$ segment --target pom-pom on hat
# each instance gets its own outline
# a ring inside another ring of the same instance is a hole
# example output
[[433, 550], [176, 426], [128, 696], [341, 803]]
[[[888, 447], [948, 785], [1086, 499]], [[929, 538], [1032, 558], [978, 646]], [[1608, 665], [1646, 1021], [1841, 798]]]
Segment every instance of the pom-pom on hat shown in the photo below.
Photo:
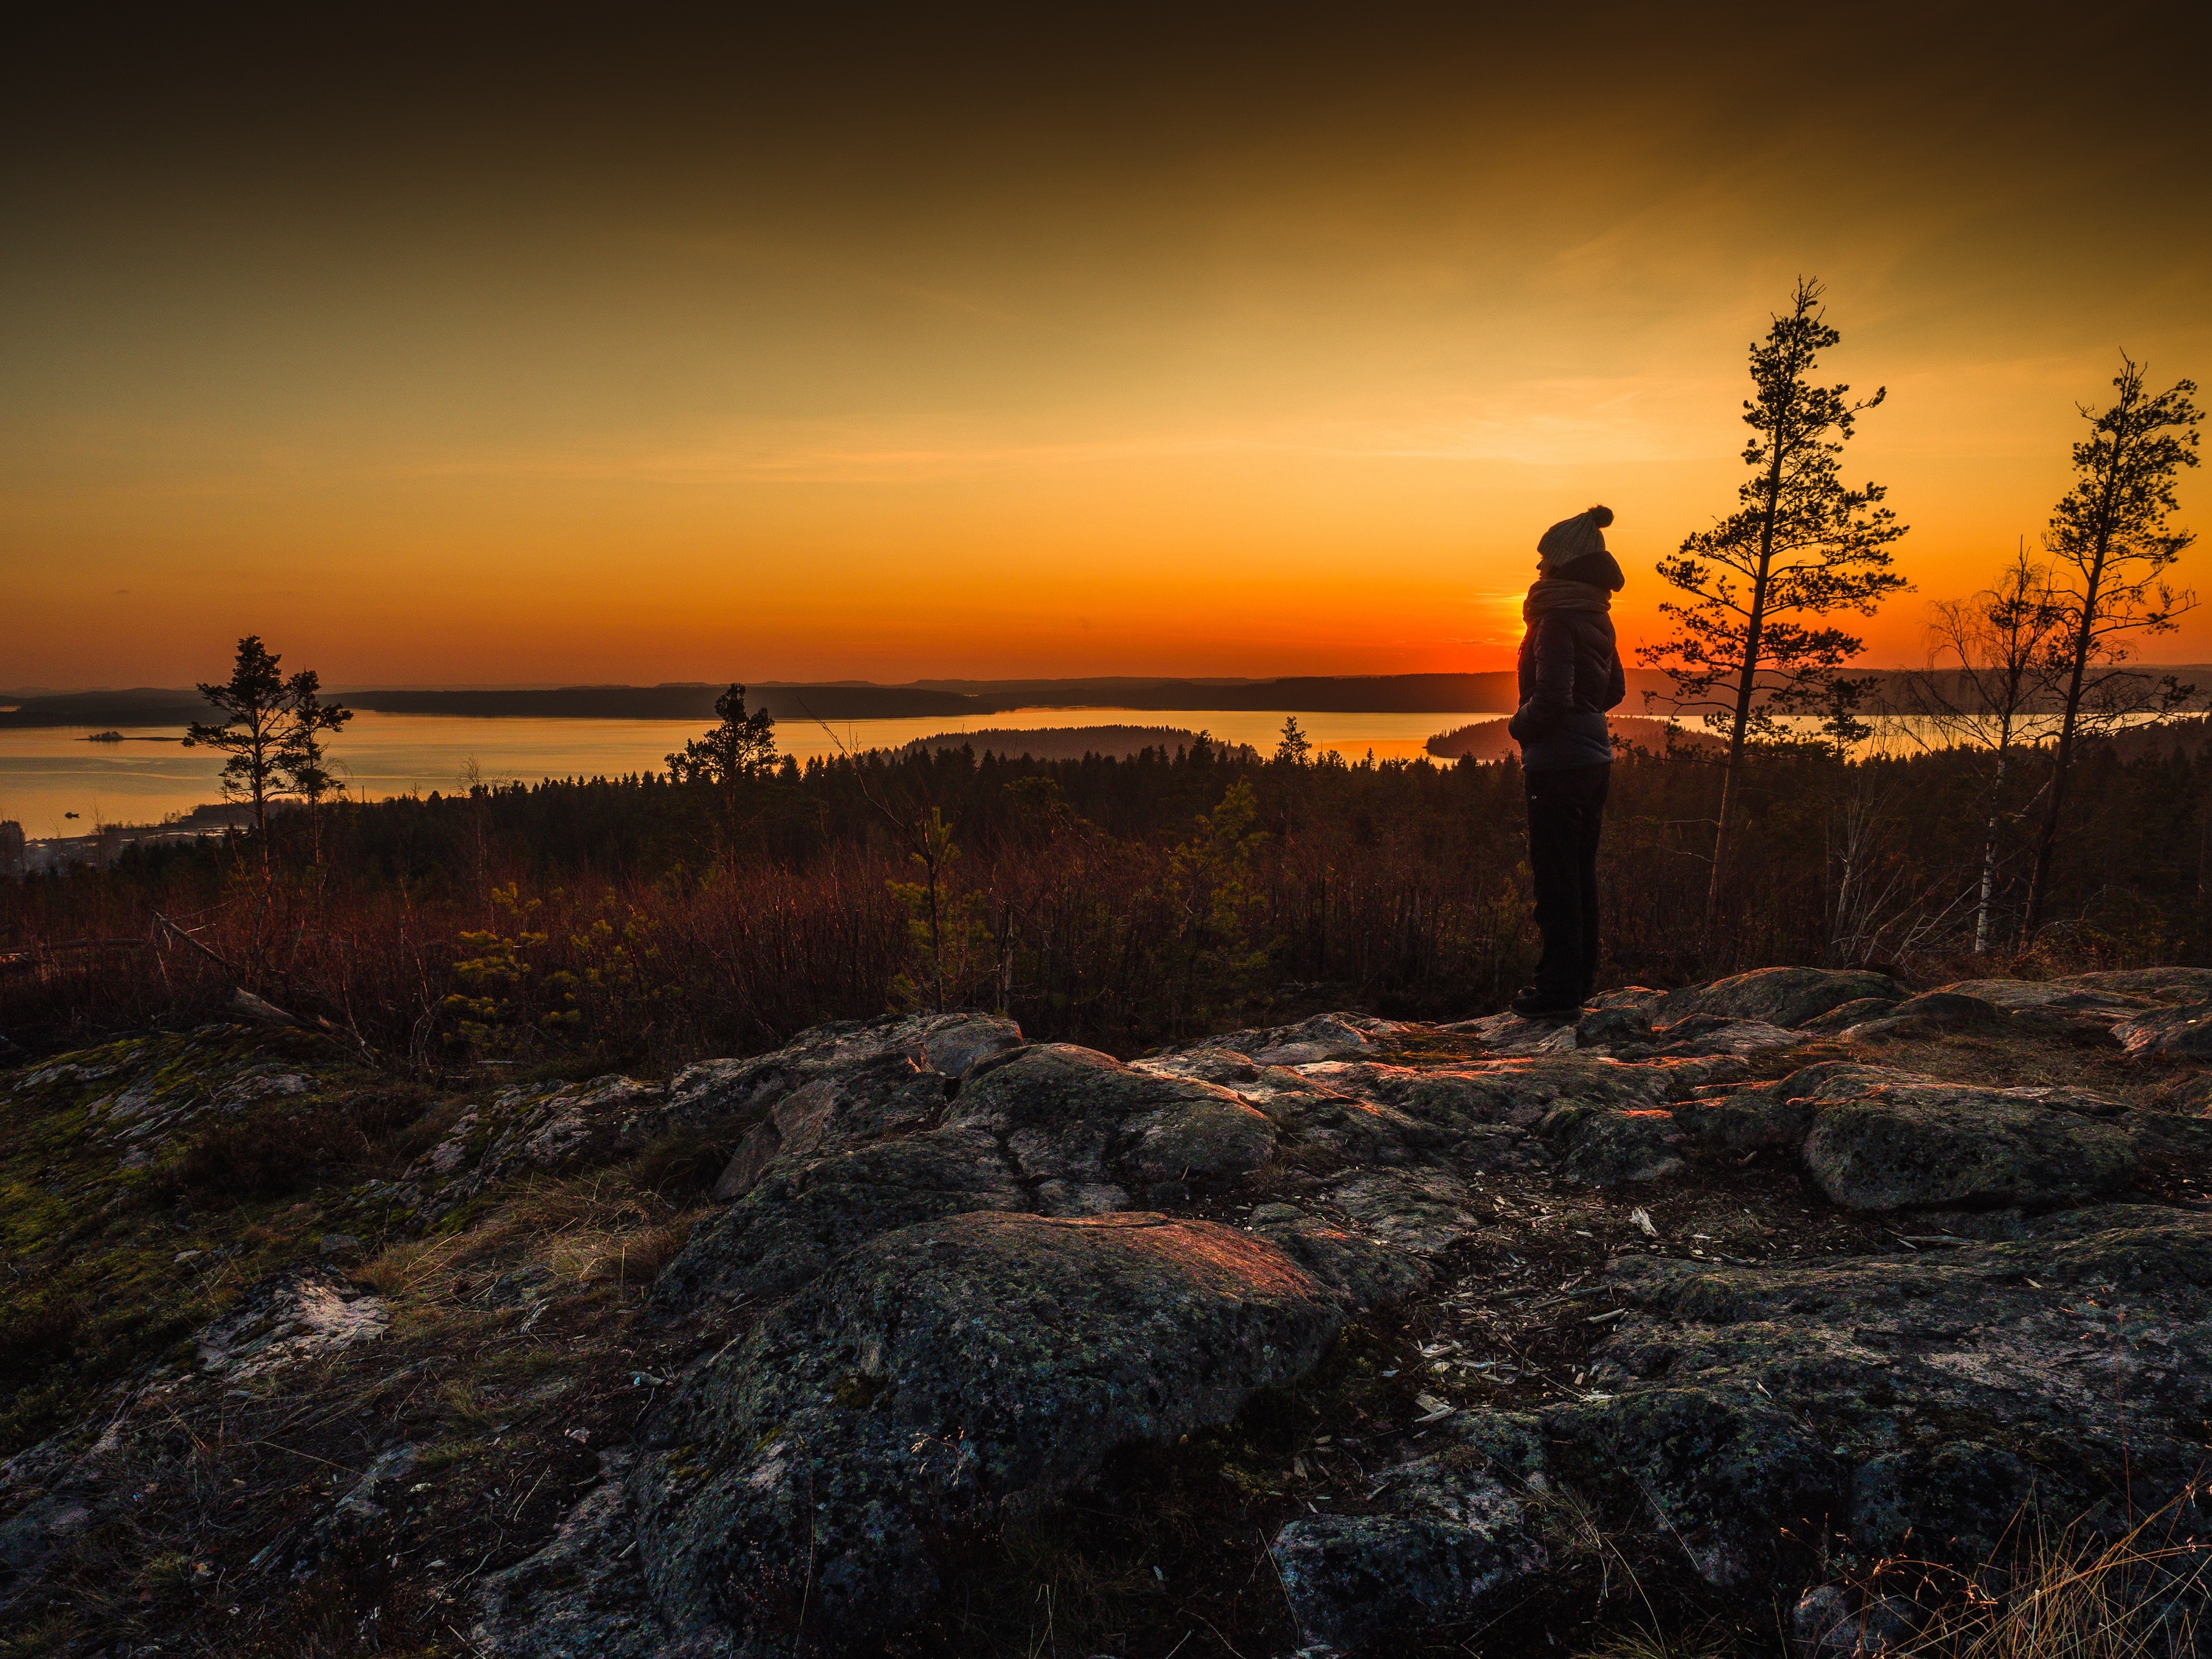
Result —
[[1559, 568], [1590, 555], [1607, 552], [1602, 531], [1613, 523], [1614, 515], [1609, 507], [1596, 504], [1577, 515], [1552, 526], [1539, 540], [1540, 574], [1553, 575]]

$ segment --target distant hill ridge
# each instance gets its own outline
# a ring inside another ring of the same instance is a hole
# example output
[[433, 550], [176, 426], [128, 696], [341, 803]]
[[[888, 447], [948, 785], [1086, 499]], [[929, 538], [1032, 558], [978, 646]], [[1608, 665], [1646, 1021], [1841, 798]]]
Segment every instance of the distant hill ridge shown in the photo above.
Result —
[[[1503, 719], [1474, 723], [1430, 738], [1425, 746], [1431, 756], [1449, 760], [1468, 757], [1484, 763], [1518, 757], [1519, 745], [1507, 732], [1507, 722]], [[1609, 714], [1607, 723], [1614, 738], [1661, 755], [1669, 748], [1667, 722], [1656, 719]], [[1675, 748], [1719, 751], [1723, 746], [1716, 738], [1699, 731], [1682, 730], [1675, 734]]]
[[[1516, 676], [1504, 672], [1238, 679], [1136, 678], [961, 681], [933, 680], [893, 685], [854, 681], [827, 683], [749, 682], [751, 707], [766, 708], [780, 721], [942, 717], [952, 720], [1034, 708], [1350, 714], [1509, 714], [1516, 704]], [[613, 685], [459, 690], [340, 690], [334, 695], [348, 707], [375, 713], [490, 717], [712, 720], [714, 702], [727, 682], [688, 682], [646, 686]], [[207, 715], [205, 702], [190, 688], [138, 688], [92, 691], [0, 694], [0, 727], [106, 726], [179, 726]], [[1877, 670], [1869, 708], [1902, 708], [1903, 670]], [[1646, 691], [1665, 692], [1669, 682], [1656, 671], [1630, 670], [1628, 708], [1642, 710]], [[2212, 665], [2142, 665], [2148, 678], [2172, 674], [2212, 690]]]

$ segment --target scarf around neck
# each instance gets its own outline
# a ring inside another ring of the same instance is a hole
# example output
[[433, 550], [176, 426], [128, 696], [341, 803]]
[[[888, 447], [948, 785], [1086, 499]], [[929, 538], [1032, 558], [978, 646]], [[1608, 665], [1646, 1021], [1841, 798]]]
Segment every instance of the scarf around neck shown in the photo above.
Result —
[[1604, 589], [1588, 583], [1542, 576], [1530, 586], [1523, 604], [1524, 622], [1532, 624], [1553, 611], [1571, 611], [1607, 612], [1610, 606], [1610, 594]]

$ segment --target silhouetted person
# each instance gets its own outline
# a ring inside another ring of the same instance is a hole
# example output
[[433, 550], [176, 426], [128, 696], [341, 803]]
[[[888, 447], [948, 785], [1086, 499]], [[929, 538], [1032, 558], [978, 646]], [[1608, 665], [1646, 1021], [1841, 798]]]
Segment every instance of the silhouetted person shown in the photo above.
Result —
[[1528, 1017], [1570, 1016], [1591, 995], [1599, 957], [1596, 861], [1613, 753], [1606, 712], [1623, 702], [1626, 689], [1609, 612], [1610, 595], [1624, 586], [1624, 574], [1604, 545], [1603, 529], [1613, 521], [1611, 509], [1598, 505], [1549, 529], [1540, 541], [1539, 575], [1524, 600], [1526, 630], [1518, 658], [1519, 706], [1508, 727], [1521, 747], [1527, 801], [1528, 850], [1534, 888], [1534, 917], [1544, 942], [1534, 983], [1513, 999], [1513, 1010]]

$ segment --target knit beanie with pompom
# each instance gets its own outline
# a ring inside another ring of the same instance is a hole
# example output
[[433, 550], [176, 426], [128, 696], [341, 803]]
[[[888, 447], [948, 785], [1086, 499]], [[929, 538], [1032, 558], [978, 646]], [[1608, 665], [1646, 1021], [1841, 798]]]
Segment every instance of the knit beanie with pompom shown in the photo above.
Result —
[[1559, 568], [1588, 556], [1607, 551], [1602, 530], [1613, 523], [1614, 515], [1609, 507], [1599, 505], [1551, 526], [1539, 540], [1540, 574], [1553, 576]]

